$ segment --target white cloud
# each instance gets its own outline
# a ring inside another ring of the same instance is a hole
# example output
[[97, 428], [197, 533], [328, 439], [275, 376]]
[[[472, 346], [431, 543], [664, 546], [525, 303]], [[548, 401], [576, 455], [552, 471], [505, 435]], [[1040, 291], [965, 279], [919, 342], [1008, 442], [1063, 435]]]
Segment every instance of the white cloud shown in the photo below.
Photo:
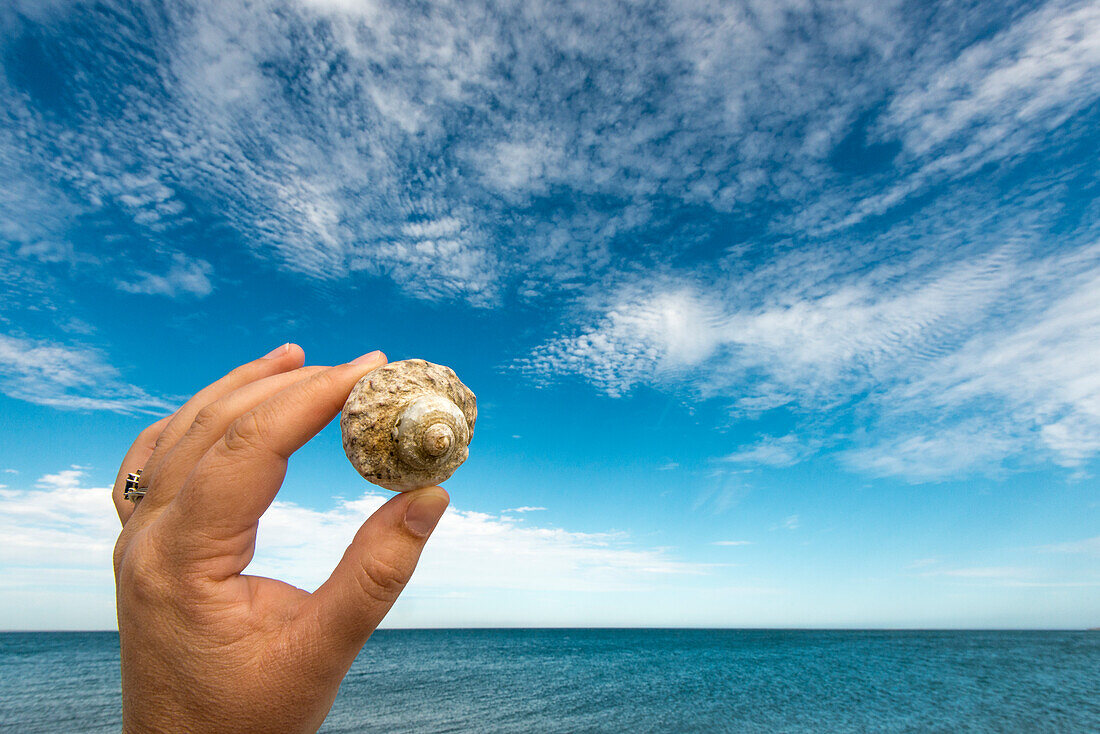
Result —
[[720, 541], [715, 541], [711, 544], [717, 546], [731, 547], [753, 545], [752, 541], [738, 540], [724, 540]]
[[780, 524], [773, 526], [772, 530], [781, 529], [789, 530], [791, 531], [799, 529], [801, 522], [798, 514], [794, 515], [791, 515], [785, 518]]
[[509, 508], [501, 511], [502, 513], [523, 513], [548, 510], [546, 507], [534, 506], [520, 506], [522, 507]]
[[[781, 407], [824, 415], [839, 407], [861, 406], [871, 418], [866, 433], [846, 437], [854, 443], [842, 456], [848, 466], [876, 475], [900, 475], [919, 481], [958, 476], [972, 470], [993, 471], [1005, 460], [1029, 452], [1075, 468], [1100, 452], [1100, 246], [1090, 244], [1051, 254], [1030, 255], [1016, 247], [1004, 247], [948, 264], [924, 267], [916, 255], [911, 273], [891, 262], [851, 275], [820, 276], [800, 262], [752, 275], [765, 283], [731, 281], [728, 286], [670, 285], [662, 275], [625, 287], [594, 307], [589, 325], [546, 342], [513, 366], [541, 383], [563, 373], [577, 373], [613, 397], [625, 394], [638, 385], [687, 386], [701, 397], [724, 397], [737, 415]], [[808, 457], [820, 446], [820, 439], [768, 436], [725, 457], [731, 462], [787, 466]], [[735, 294], [734, 289], [749, 290], [749, 302]]]
[[989, 422], [975, 419], [961, 425], [929, 426], [909, 430], [885, 440], [875, 440], [869, 445], [844, 452], [841, 457], [845, 464], [859, 471], [875, 476], [900, 476], [916, 482], [944, 480], [965, 476], [978, 467], [990, 473], [999, 467], [1002, 459], [1017, 452], [1025, 438], [1019, 435], [1009, 435], [991, 427]]
[[[870, 378], [894, 369], [901, 360], [922, 359], [921, 349], [936, 350], [936, 342], [965, 326], [975, 325], [1012, 282], [1012, 264], [1003, 252], [976, 260], [945, 265], [929, 275], [904, 282], [878, 283], [873, 278], [836, 284], [828, 291], [812, 294], [777, 286], [763, 303], [738, 308], [737, 300], [723, 302], [721, 290], [690, 284], [668, 286], [661, 277], [622, 289], [596, 318], [596, 324], [573, 336], [564, 336], [544, 344], [516, 366], [542, 380], [558, 372], [579, 372], [612, 395], [622, 395], [635, 385], [705, 366], [716, 386], [731, 377], [741, 379], [764, 373], [765, 398], [778, 392], [806, 402], [827, 401], [864, 388]], [[741, 286], [736, 282], [719, 288]]]
[[1032, 570], [1024, 567], [1004, 566], [997, 566], [993, 567], [977, 567], [957, 568], [923, 572], [921, 576], [934, 577], [942, 577], [989, 580], [1000, 580], [1019, 579], [1033, 574]]
[[1006, 587], [1023, 588], [1055, 588], [1059, 589], [1068, 588], [1083, 588], [1100, 587], [1100, 581], [1027, 581], [1010, 579], [1006, 579], [1001, 585]]
[[894, 90], [868, 138], [880, 144], [900, 140], [902, 153], [891, 162], [895, 176], [881, 191], [857, 185], [847, 192], [832, 191], [795, 219], [812, 230], [819, 223], [826, 223], [820, 232], [843, 229], [897, 206], [944, 183], [973, 175], [984, 166], [1010, 165], [1041, 147], [1048, 135], [1100, 98], [1100, 11], [1087, 0], [1052, 0], [1015, 19], [990, 37], [958, 49], [959, 38], [928, 46], [917, 54], [913, 64], [893, 80]]
[[656, 375], [673, 373], [680, 368], [694, 365], [710, 357], [722, 342], [724, 332], [720, 307], [688, 286], [676, 289], [646, 293], [641, 291], [624, 293], [602, 316], [597, 325], [574, 336], [563, 337], [539, 347], [530, 357], [517, 361], [518, 368], [540, 380], [548, 380], [558, 373], [578, 372], [614, 397], [624, 394], [638, 383], [650, 381]]
[[915, 560], [906, 566], [907, 569], [923, 568], [935, 565], [939, 563], [939, 559], [934, 557], [929, 557]]
[[5, 538], [0, 547], [0, 627], [7, 629], [112, 629], [116, 624], [112, 552], [120, 527], [109, 486], [88, 487], [86, 471], [78, 466], [40, 477], [34, 489], [6, 489], [0, 492], [0, 533]]
[[85, 474], [85, 468], [74, 464], [70, 469], [60, 471], [55, 474], [50, 474], [44, 475], [37, 481], [36, 485], [39, 489], [48, 490], [63, 490], [68, 491], [77, 489], [82, 483], [82, 479]]
[[[527, 524], [508, 517], [450, 508], [440, 522], [422, 558], [407, 596], [423, 598], [460, 592], [474, 599], [497, 591], [582, 594], [649, 593], [683, 584], [685, 577], [699, 577], [710, 573], [710, 565], [678, 560], [670, 549], [639, 546], [623, 533], [585, 533]], [[81, 608], [79, 619], [66, 622], [66, 626], [108, 625], [113, 618], [111, 552], [119, 528], [109, 487], [85, 487], [85, 469], [74, 467], [40, 478], [35, 489], [0, 492], [0, 532], [6, 539], [0, 550], [0, 593], [10, 606], [41, 588], [94, 594], [96, 608]], [[366, 517], [389, 498], [369, 491], [355, 500], [339, 501], [328, 510], [315, 510], [277, 500], [261, 520], [256, 555], [247, 572], [271, 576], [311, 589], [323, 582]]]
[[530, 195], [544, 193], [549, 185], [567, 183], [567, 171], [563, 169], [566, 162], [566, 154], [562, 145], [547, 138], [545, 134], [536, 132], [534, 136], [522, 134], [515, 139], [498, 142], [487, 150], [479, 150], [472, 154], [472, 158], [487, 183], [508, 198], [521, 201]]
[[729, 462], [752, 465], [763, 465], [777, 467], [785, 467], [790, 466], [801, 461], [813, 453], [817, 447], [817, 442], [805, 442], [792, 433], [782, 437], [767, 436], [763, 437], [756, 442], [726, 456], [722, 459]]
[[[498, 515], [449, 509], [439, 524], [417, 570], [416, 587], [421, 593], [486, 589], [599, 592], [656, 589], [683, 574], [706, 574], [706, 565], [678, 561], [665, 549], [636, 547], [626, 535], [614, 533], [578, 533], [556, 528], [534, 526]], [[248, 572], [275, 576], [307, 588], [314, 588], [325, 579], [364, 519], [389, 497], [370, 492], [357, 499], [338, 503], [334, 508], [323, 512], [277, 501], [262, 519], [257, 554]]]
[[[391, 3], [341, 0], [264, 0], [257, 8], [198, 0], [112, 28], [117, 50], [81, 49], [83, 66], [143, 91], [118, 100], [81, 75], [63, 100], [42, 100], [12, 80], [0, 87], [19, 135], [0, 140], [0, 157], [11, 166], [3, 184], [22, 178], [90, 213], [117, 206], [141, 232], [169, 245], [198, 211], [235, 229], [258, 256], [314, 278], [337, 279], [359, 271], [392, 278], [416, 297], [494, 303], [514, 280], [529, 295], [571, 289], [577, 278], [614, 276], [623, 268], [614, 243], [646, 235], [685, 203], [721, 215], [765, 201], [801, 211], [811, 194], [840, 219], [863, 206], [877, 179], [864, 186], [837, 169], [829, 156], [869, 110], [887, 108], [879, 135], [900, 138], [917, 155], [919, 133], [937, 140], [972, 138], [976, 125], [1045, 130], [1095, 97], [1095, 11], [1087, 4], [1053, 3], [1010, 25], [1007, 11], [946, 9], [917, 33], [904, 3], [843, 1], [807, 14], [802, 2], [672, 3], [641, 13], [631, 6], [533, 2], [504, 11], [492, 4], [439, 2], [424, 10]], [[1008, 27], [988, 41], [971, 42], [967, 13], [994, 16]], [[663, 261], [695, 245], [694, 235], [675, 232], [644, 260]], [[84, 122], [64, 129], [42, 108], [67, 104]], [[780, 217], [766, 226], [782, 236], [803, 230]], [[66, 221], [54, 221], [40, 234], [59, 239]], [[96, 24], [76, 5], [67, 21]], [[537, 196], [565, 203], [526, 210]], [[436, 234], [429, 222], [447, 223], [453, 234]], [[123, 100], [131, 115], [107, 113]], [[148, 287], [163, 293], [170, 286], [153, 279]], [[150, 36], [163, 44], [150, 54]], [[151, 262], [136, 269], [159, 273]]]
[[708, 514], [716, 515], [725, 513], [737, 505], [751, 489], [739, 477], [731, 476], [722, 470], [716, 470], [702, 480], [693, 503], [693, 510], [699, 511], [705, 509]]
[[416, 240], [425, 240], [444, 237], [451, 237], [461, 232], [464, 227], [462, 220], [452, 216], [441, 217], [441, 218], [422, 221], [409, 222], [401, 226], [401, 231], [405, 235]]
[[[218, 3], [196, 2], [110, 29], [116, 50], [108, 55], [92, 47], [81, 50], [83, 65], [107, 77], [127, 78], [126, 116], [103, 112], [92, 100], [124, 91], [94, 87], [99, 78], [82, 74], [71, 86], [72, 98], [61, 101], [80, 111], [81, 125], [64, 127], [55, 116], [41, 114], [34, 92], [0, 81], [0, 94], [11, 107], [19, 136], [0, 136], [0, 160], [13, 163], [2, 183], [22, 175], [41, 191], [72, 192], [77, 212], [123, 213], [143, 236], [161, 245], [115, 257], [110, 246], [100, 248], [114, 275], [122, 263], [139, 277], [123, 287], [140, 292], [204, 295], [210, 290], [205, 262], [158, 262], [155, 253], [192, 240], [195, 208], [216, 224], [227, 223], [263, 257], [315, 278], [337, 279], [359, 270], [392, 277], [419, 297], [488, 300], [496, 263], [476, 225], [464, 226], [461, 236], [431, 243], [402, 241], [401, 226], [426, 219], [446, 220], [439, 180], [422, 189], [421, 201], [410, 200], [403, 191], [416, 171], [396, 170], [396, 159], [421, 150], [425, 160], [439, 160], [440, 118], [464, 96], [462, 88], [487, 60], [476, 20], [464, 25], [456, 7], [416, 19], [425, 36], [407, 34], [399, 17], [405, 11], [360, 5], [354, 16], [338, 3], [317, 3], [307, 10], [292, 2], [265, 3], [268, 13]], [[270, 73], [271, 66], [289, 63], [289, 39], [317, 31], [326, 26], [328, 37], [299, 47], [304, 74], [294, 75], [300, 88], [292, 92]], [[148, 49], [149, 35], [133, 30], [147, 22], [163, 30], [155, 55]], [[66, 219], [44, 228], [56, 238], [65, 235]], [[96, 24], [76, 7], [67, 22]], [[0, 211], [0, 228], [27, 215], [15, 210], [9, 218]], [[129, 17], [139, 10], [128, 6], [117, 11]], [[409, 135], [427, 135], [419, 144]]]
[[958, 147], [956, 161], [969, 163], [971, 158], [987, 154], [994, 146], [1001, 146], [1029, 124], [1039, 122], [1039, 130], [1048, 130], [1062, 123], [1070, 114], [1092, 103], [1100, 94], [1100, 9], [1092, 2], [1049, 2], [1024, 16], [992, 38], [970, 46], [950, 64], [936, 70], [934, 77], [913, 79], [890, 104], [885, 124], [902, 128], [907, 149], [918, 156], [953, 141]]
[[1060, 553], [1083, 554], [1100, 555], [1100, 536], [1080, 540], [1041, 546], [1037, 549], [1044, 552]]
[[161, 275], [139, 270], [125, 280], [117, 280], [117, 288], [127, 292], [174, 297], [185, 295], [199, 297], [204, 297], [212, 291], [213, 287], [209, 279], [212, 269], [208, 262], [198, 259], [189, 258], [178, 253], [173, 255], [167, 273]]
[[42, 405], [66, 409], [107, 410], [123, 413], [152, 413], [165, 411], [175, 408], [169, 402], [122, 380], [118, 370], [105, 361], [98, 350], [0, 334], [0, 391], [11, 397]]
[[[336, 280], [363, 275], [393, 279], [412, 297], [487, 305], [549, 296], [569, 302], [557, 337], [546, 339], [516, 366], [543, 383], [563, 372], [581, 375], [614, 396], [644, 385], [688, 385], [702, 397], [721, 396], [739, 417], [781, 408], [802, 412], [858, 403], [884, 422], [846, 457], [852, 467], [921, 477], [930, 459], [963, 469], [945, 443], [890, 417], [937, 395], [941, 372], [955, 376], [943, 398], [942, 434], [980, 438], [976, 461], [990, 464], [1034, 445], [1066, 466], [1080, 466], [1100, 451], [1090, 284], [1074, 274], [1075, 297], [1058, 306], [1047, 297], [1070, 270], [1051, 251], [1076, 251], [1097, 231], [1087, 210], [1067, 225], [1080, 180], [1092, 180], [1091, 159], [1027, 161], [1052, 135], [1070, 153], [1089, 139], [1089, 111], [1100, 93], [1100, 14], [1093, 3], [1053, 0], [1022, 14], [1009, 7], [953, 5], [917, 19], [905, 3], [846, 0], [807, 12], [802, 0], [657, 4], [643, 13], [632, 5], [532, 2], [504, 10], [492, 4], [438, 2], [425, 9], [384, 2], [262, 0], [257, 7], [196, 0], [151, 16], [119, 4], [118, 15], [142, 20], [110, 29], [115, 48], [72, 47], [73, 63], [100, 76], [75, 75], [56, 100], [12, 73], [0, 79], [9, 124], [0, 128], [0, 232], [13, 243], [0, 251], [0, 307], [55, 299], [51, 266], [64, 262], [115, 280], [121, 263], [136, 276], [120, 286], [138, 292], [201, 297], [211, 290], [209, 264], [187, 253], [197, 216], [233, 232], [258, 257], [310, 278]], [[109, 213], [124, 218], [124, 244], [67, 237], [75, 222]], [[1037, 351], [1021, 360], [1026, 380], [996, 379], [1006, 336]], [[77, 3], [51, 20], [97, 27]], [[981, 400], [983, 416], [954, 415]], [[50, 105], [62, 106], [80, 125], [66, 124]]]
[[883, 446], [881, 452], [883, 461], [899, 448], [902, 454], [926, 455], [922, 462], [956, 466], [1011, 455], [1022, 448], [1043, 449], [1059, 463], [1074, 468], [1100, 453], [1100, 265], [1098, 247], [1036, 262], [1019, 280], [1015, 295], [1029, 300], [1033, 277], [1044, 281], [1037, 302], [1014, 323], [987, 333], [981, 333], [886, 395], [888, 400], [901, 407], [936, 413], [980, 413], [946, 429], [938, 424], [934, 435], [923, 437], [924, 446]]

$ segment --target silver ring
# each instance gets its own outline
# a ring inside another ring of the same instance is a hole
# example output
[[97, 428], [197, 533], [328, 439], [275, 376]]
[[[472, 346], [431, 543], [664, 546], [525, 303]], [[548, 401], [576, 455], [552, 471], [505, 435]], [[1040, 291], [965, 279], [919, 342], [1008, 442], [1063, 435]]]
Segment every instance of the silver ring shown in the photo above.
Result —
[[139, 487], [138, 484], [143, 469], [139, 469], [134, 472], [127, 475], [124, 491], [124, 498], [135, 503], [146, 495], [148, 487]]

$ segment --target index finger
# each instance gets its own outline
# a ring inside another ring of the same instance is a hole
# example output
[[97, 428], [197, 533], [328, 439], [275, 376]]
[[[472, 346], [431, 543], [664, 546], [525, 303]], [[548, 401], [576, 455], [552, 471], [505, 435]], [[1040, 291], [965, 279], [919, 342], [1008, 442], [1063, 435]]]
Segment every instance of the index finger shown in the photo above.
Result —
[[[199, 528], [203, 537], [226, 543], [213, 552], [216, 556], [239, 555], [246, 566], [255, 540], [255, 528], [260, 517], [273, 500], [281, 485], [289, 456], [320, 431], [338, 414], [355, 384], [365, 375], [385, 363], [386, 357], [380, 352], [373, 352], [352, 362], [327, 369], [287, 388], [240, 416], [199, 462], [163, 517], [168, 528], [182, 529], [190, 533]], [[233, 566], [226, 576], [244, 569]]]

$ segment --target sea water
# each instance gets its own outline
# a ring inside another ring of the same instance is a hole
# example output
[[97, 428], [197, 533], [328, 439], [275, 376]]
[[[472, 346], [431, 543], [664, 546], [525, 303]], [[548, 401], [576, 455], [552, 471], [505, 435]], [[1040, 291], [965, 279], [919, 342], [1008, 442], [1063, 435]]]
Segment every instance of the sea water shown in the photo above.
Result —
[[[977, 732], [1100, 732], [1100, 632], [911, 631], [569, 630], [397, 630], [376, 632], [348, 674], [322, 732]], [[0, 633], [0, 730], [23, 733], [119, 731], [118, 639], [115, 633]]]

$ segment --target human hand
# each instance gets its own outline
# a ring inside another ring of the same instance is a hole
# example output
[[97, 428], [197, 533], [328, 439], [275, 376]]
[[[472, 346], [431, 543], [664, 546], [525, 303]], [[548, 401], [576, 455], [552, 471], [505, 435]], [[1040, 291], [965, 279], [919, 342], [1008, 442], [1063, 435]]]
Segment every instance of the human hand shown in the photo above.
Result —
[[[295, 345], [285, 345], [263, 358], [247, 363], [200, 391], [178, 411], [143, 430], [125, 457], [112, 493], [123, 527], [114, 551], [121, 658], [124, 732], [308, 732], [320, 727], [353, 660], [409, 580], [426, 541], [448, 504], [448, 494], [437, 486], [396, 495], [365, 522], [327, 581], [312, 594], [276, 580], [241, 574], [254, 554], [258, 521], [281, 487], [289, 456], [333, 419], [360, 377], [387, 361], [378, 351], [344, 365], [303, 367], [304, 353]], [[140, 485], [149, 491], [136, 505], [122, 497], [126, 474], [143, 468]]]

